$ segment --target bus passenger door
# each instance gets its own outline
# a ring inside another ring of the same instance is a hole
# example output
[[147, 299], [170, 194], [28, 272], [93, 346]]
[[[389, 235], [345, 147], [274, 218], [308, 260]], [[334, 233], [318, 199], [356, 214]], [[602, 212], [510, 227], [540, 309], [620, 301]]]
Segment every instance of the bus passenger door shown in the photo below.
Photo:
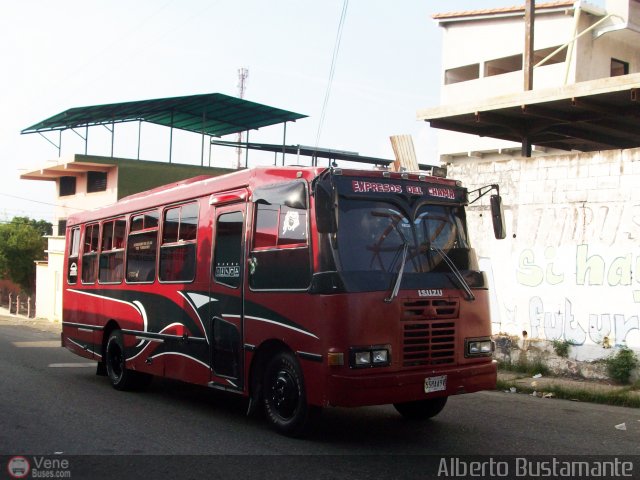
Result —
[[214, 236], [210, 288], [211, 305], [210, 324], [211, 363], [213, 372], [213, 383], [228, 388], [243, 389], [243, 310], [244, 242], [246, 207], [243, 203], [215, 208]]

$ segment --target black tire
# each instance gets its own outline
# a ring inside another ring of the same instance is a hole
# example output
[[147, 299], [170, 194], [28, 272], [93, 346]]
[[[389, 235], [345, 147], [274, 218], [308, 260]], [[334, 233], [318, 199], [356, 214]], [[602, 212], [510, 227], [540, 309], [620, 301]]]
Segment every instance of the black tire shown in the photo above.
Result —
[[140, 389], [148, 386], [152, 379], [151, 375], [133, 371], [125, 368], [125, 351], [122, 333], [120, 330], [114, 330], [109, 335], [105, 349], [105, 355], [103, 360], [106, 366], [107, 375], [112, 385], [115, 389], [124, 391], [129, 390]]
[[446, 404], [448, 397], [442, 397], [438, 398], [414, 401], [413, 402], [399, 403], [394, 404], [395, 409], [406, 419], [417, 420], [423, 420], [431, 418], [440, 413]]
[[320, 412], [320, 408], [307, 405], [302, 371], [294, 355], [289, 352], [280, 352], [271, 359], [266, 368], [263, 380], [263, 394], [264, 410], [268, 420], [278, 432], [291, 437], [300, 437], [309, 433], [316, 425]]

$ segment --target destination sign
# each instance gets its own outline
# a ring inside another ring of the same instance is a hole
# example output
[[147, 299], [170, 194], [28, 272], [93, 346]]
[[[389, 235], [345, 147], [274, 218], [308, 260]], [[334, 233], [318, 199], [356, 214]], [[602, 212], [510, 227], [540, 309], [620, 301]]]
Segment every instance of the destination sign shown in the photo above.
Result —
[[438, 185], [420, 184], [416, 182], [390, 182], [363, 180], [356, 180], [350, 179], [348, 183], [342, 183], [340, 190], [345, 193], [349, 192], [357, 194], [404, 194], [412, 196], [426, 196], [441, 200], [462, 202], [466, 201], [466, 189], [451, 187], [444, 185]]

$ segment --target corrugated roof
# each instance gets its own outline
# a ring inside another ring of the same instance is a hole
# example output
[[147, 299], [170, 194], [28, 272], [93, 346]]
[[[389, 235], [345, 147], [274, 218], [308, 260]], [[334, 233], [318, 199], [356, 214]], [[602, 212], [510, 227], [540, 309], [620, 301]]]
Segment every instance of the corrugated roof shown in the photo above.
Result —
[[133, 121], [142, 121], [214, 136], [222, 136], [304, 118], [304, 115], [218, 93], [205, 94], [138, 101], [72, 108], [22, 130], [23, 134], [49, 131]]
[[[498, 8], [484, 9], [465, 11], [438, 13], [433, 15], [432, 18], [438, 20], [452, 19], [462, 17], [468, 17], [494, 15], [524, 12], [526, 6], [522, 5], [520, 6], [515, 6]], [[561, 8], [572, 8], [574, 4], [574, 1], [558, 1], [556, 2], [550, 2], [535, 4], [536, 10], [539, 10]]]

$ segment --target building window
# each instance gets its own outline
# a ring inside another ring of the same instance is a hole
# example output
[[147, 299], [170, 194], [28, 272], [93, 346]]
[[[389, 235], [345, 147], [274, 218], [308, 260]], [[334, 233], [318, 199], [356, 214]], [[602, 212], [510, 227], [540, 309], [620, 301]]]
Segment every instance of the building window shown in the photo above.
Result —
[[59, 180], [59, 196], [65, 196], [74, 195], [76, 192], [76, 176], [62, 176]]
[[64, 235], [66, 230], [67, 222], [67, 220], [65, 219], [60, 219], [58, 220], [57, 231], [57, 235], [60, 236]]
[[505, 57], [484, 62], [484, 77], [494, 76], [521, 70], [523, 62], [522, 55], [512, 55], [514, 56]]
[[611, 58], [610, 75], [611, 77], [625, 75], [629, 74], [629, 63], [619, 60]]
[[[563, 48], [548, 59], [541, 66], [546, 66], [565, 62], [566, 58], [567, 49]], [[534, 54], [533, 64], [535, 65], [544, 59], [559, 48], [559, 46], [555, 46], [535, 51]]]
[[479, 78], [479, 73], [480, 71], [479, 64], [475, 64], [469, 65], [449, 69], [445, 71], [445, 85], [467, 81], [477, 79]]
[[87, 173], [87, 192], [90, 193], [106, 191], [107, 187], [107, 172], [89, 171]]

